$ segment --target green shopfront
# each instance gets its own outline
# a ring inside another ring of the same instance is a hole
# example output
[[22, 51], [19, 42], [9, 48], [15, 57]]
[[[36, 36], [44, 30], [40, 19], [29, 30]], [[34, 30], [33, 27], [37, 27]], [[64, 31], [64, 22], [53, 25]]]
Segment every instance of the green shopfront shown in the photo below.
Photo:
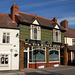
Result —
[[[21, 48], [21, 57], [23, 57], [22, 61], [21, 59], [21, 64], [20, 68], [39, 68], [52, 67], [59, 67], [60, 65], [60, 46], [58, 45], [44, 44], [38, 44], [32, 43], [32, 44], [27, 42], [21, 41], [22, 44], [25, 44], [21, 46], [24, 46], [22, 47]], [[22, 50], [23, 48], [23, 52]]]

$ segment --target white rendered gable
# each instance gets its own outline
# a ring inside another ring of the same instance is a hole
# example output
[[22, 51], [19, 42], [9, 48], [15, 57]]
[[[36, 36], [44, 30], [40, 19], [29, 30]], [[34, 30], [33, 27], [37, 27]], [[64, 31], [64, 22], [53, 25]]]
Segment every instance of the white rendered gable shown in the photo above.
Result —
[[36, 20], [34, 20], [33, 24], [39, 25], [38, 21]]
[[58, 25], [56, 25], [55, 28], [58, 29], [59, 29]]

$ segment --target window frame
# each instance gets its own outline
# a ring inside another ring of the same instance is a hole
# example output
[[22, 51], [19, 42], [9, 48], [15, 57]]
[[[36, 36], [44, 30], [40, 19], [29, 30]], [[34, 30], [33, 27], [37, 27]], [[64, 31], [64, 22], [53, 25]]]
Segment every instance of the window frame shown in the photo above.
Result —
[[[0, 66], [8, 66], [9, 64], [9, 55], [7, 54], [0, 54], [0, 62]], [[2, 62], [1, 58], [4, 57], [4, 64], [1, 63]], [[8, 61], [7, 65], [5, 62], [7, 61], [5, 59], [7, 58], [8, 59], [7, 63]]]
[[[31, 40], [41, 40], [41, 26], [37, 25], [32, 25], [34, 24], [30, 25], [30, 38]], [[34, 36], [34, 31], [35, 27], [37, 30], [37, 38], [35, 39]], [[38, 35], [39, 35], [39, 36], [38, 37]]]
[[[45, 49], [41, 49], [44, 50], [45, 54], [45, 61], [43, 62], [33, 62], [33, 52], [35, 50], [33, 46], [31, 51], [30, 49], [29, 52], [29, 63], [42, 63], [46, 63], [46, 47]], [[32, 61], [30, 62], [30, 52], [32, 52], [32, 55], [31, 53], [32, 57], [31, 57], [32, 59], [31, 58]], [[38, 49], [37, 47], [36, 49]]]
[[[3, 32], [3, 37], [2, 35], [3, 39], [2, 37], [2, 43], [6, 43], [10, 43], [10, 33], [8, 32]], [[9, 40], [8, 38], [9, 36]], [[5, 42], [3, 41], [5, 40]], [[4, 35], [4, 33], [5, 33], [5, 34]], [[5, 36], [5, 39], [4, 38]]]
[[[61, 30], [55, 29], [53, 29], [53, 42], [61, 42]], [[58, 33], [58, 41], [57, 38], [56, 33]]]
[[60, 49], [56, 48], [58, 49], [49, 49], [49, 51], [54, 50], [55, 52], [55, 50], [59, 52], [59, 60], [57, 61], [50, 61], [49, 59], [49, 63], [52, 62], [60, 62]]
[[75, 46], [75, 39], [72, 39], [72, 45]]

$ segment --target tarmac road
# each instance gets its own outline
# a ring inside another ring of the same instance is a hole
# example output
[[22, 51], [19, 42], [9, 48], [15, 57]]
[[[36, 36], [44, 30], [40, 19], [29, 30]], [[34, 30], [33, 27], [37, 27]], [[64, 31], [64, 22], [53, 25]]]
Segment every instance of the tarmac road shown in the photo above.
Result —
[[27, 69], [16, 71], [0, 71], [0, 75], [75, 75], [75, 66], [60, 66], [62, 67], [55, 68], [51, 68], [37, 69]]

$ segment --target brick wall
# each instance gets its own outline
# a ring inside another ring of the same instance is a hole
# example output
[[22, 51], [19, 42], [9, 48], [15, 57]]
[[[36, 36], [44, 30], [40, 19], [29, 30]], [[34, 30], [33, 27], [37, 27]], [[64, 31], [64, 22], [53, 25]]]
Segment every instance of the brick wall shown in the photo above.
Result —
[[52, 44], [52, 40], [53, 36], [52, 38], [53, 33], [52, 35], [52, 30], [47, 29], [43, 28], [41, 28], [41, 42], [42, 42], [46, 43], [44, 42], [48, 41], [48, 43]]

